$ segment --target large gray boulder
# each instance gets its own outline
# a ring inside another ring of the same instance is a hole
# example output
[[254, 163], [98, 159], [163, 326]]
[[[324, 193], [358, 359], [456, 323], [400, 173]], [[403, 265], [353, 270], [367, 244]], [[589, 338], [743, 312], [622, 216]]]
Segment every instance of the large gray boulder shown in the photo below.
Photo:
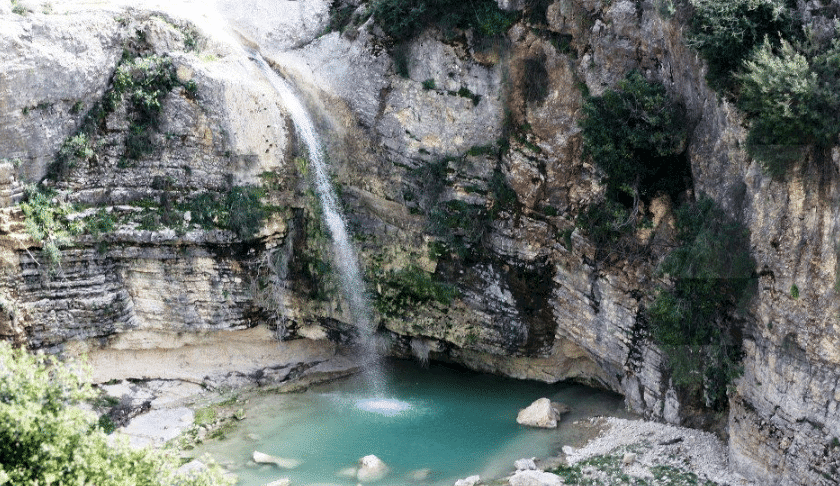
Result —
[[540, 398], [524, 409], [520, 411], [517, 417], [517, 423], [527, 426], [545, 428], [556, 428], [562, 414], [568, 412], [569, 408], [565, 405], [551, 401], [547, 398]]

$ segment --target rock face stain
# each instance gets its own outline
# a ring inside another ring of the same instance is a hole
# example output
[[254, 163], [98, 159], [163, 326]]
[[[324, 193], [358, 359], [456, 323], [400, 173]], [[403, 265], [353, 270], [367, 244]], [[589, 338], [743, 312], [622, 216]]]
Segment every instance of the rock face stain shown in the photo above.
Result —
[[[448, 359], [483, 371], [552, 382], [573, 378], [624, 393], [629, 407], [649, 418], [674, 423], [701, 423], [697, 412], [672, 385], [661, 352], [646, 339], [644, 310], [660, 280], [655, 270], [665, 251], [655, 244], [648, 257], [604, 259], [574, 222], [578, 213], [603, 193], [597, 169], [582, 157], [578, 121], [585, 94], [600, 95], [634, 69], [661, 83], [685, 107], [691, 130], [686, 152], [694, 194], [705, 193], [751, 230], [751, 251], [758, 264], [759, 285], [744, 317], [744, 373], [731, 393], [728, 414], [705, 424], [727, 430], [730, 458], [747, 476], [780, 484], [835, 484], [840, 463], [840, 341], [837, 244], [840, 224], [840, 148], [829, 150], [830, 171], [819, 171], [809, 156], [786, 180], [773, 180], [744, 152], [744, 116], [705, 85], [703, 61], [685, 43], [679, 18], [664, 19], [653, 5], [622, 0], [610, 2], [559, 0], [548, 5], [546, 25], [535, 28], [519, 21], [493, 49], [470, 48], [470, 38], [449, 39], [431, 30], [407, 44], [408, 78], [397, 75], [386, 45], [372, 21], [318, 37], [328, 21], [325, 1], [295, 10], [299, 23], [271, 15], [262, 23], [234, 8], [231, 19], [300, 90], [325, 139], [331, 168], [365, 267], [373, 300], [389, 294], [402, 298], [399, 315], [376, 315], [382, 329], [394, 338], [393, 353], [409, 355], [411, 339], [422, 339], [432, 359]], [[1, 337], [53, 352], [80, 348], [127, 349], [163, 345], [154, 333], [194, 334], [248, 328], [267, 322], [287, 339], [326, 336], [339, 343], [353, 340], [344, 305], [337, 293], [317, 223], [317, 208], [307, 196], [308, 183], [287, 115], [245, 56], [200, 25], [134, 10], [119, 22], [109, 13], [93, 10], [62, 15], [0, 16], [0, 94], [0, 175]], [[142, 199], [191, 196], [237, 184], [261, 184], [275, 213], [257, 238], [243, 242], [231, 232], [186, 226], [186, 230], [119, 227], [106, 237], [107, 246], [85, 235], [63, 250], [60, 276], [51, 275], [39, 260], [39, 245], [27, 237], [18, 208], [23, 182], [39, 181], [64, 141], [78, 129], [87, 110], [102, 98], [123, 46], [139, 29], [154, 52], [170, 55], [182, 81], [195, 81], [195, 97], [179, 87], [165, 96], [155, 152], [126, 167], [117, 149], [130, 127], [117, 111], [104, 121], [104, 139], [95, 159], [56, 184], [74, 204], [110, 207], [129, 206]], [[648, 234], [666, 244], [673, 235], [672, 201], [651, 201], [655, 222]], [[479, 214], [441, 232], [432, 224], [445, 203]], [[463, 249], [439, 245], [474, 229]], [[434, 298], [437, 284], [453, 286], [452, 299]], [[198, 49], [185, 45], [185, 27], [195, 28]]]

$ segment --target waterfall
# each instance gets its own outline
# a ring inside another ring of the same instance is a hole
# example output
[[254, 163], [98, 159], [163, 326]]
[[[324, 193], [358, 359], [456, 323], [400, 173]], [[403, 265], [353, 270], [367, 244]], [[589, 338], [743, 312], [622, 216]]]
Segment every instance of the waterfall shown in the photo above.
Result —
[[340, 281], [343, 295], [349, 305], [351, 318], [359, 334], [359, 343], [369, 360], [366, 371], [372, 390], [376, 395], [381, 396], [383, 381], [379, 367], [374, 331], [365, 293], [365, 289], [356, 253], [349, 239], [346, 224], [325, 167], [324, 152], [313, 123], [307, 111], [289, 84], [272, 69], [259, 54], [253, 52], [251, 56], [280, 96], [293, 121], [297, 132], [307, 148], [309, 157], [309, 166], [312, 173], [315, 189], [321, 205], [323, 219], [332, 238], [334, 267], [339, 269]]

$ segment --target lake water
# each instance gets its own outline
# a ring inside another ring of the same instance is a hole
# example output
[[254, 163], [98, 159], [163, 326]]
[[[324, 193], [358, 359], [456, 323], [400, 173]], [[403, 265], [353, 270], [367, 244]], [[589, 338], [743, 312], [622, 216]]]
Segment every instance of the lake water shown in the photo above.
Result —
[[[196, 453], [207, 452], [237, 474], [243, 486], [258, 486], [282, 477], [292, 478], [292, 485], [355, 485], [358, 481], [337, 476], [337, 471], [355, 466], [360, 457], [370, 454], [378, 455], [390, 468], [390, 474], [376, 485], [452, 485], [456, 479], [479, 473], [483, 478], [500, 477], [512, 472], [514, 460], [525, 457], [547, 457], [564, 445], [576, 442], [581, 431], [570, 423], [596, 415], [626, 416], [621, 396], [575, 384], [549, 384], [501, 378], [437, 364], [425, 369], [410, 361], [387, 361], [384, 365], [387, 393], [383, 398], [365, 394], [366, 379], [359, 376], [315, 387], [304, 393], [264, 395], [251, 398], [246, 408], [247, 416], [224, 441], [211, 441], [201, 445]], [[570, 405], [572, 410], [555, 430], [535, 429], [517, 425], [517, 412], [541, 396]], [[298, 468], [291, 470], [249, 463], [253, 450], [303, 462]], [[430, 477], [423, 481], [414, 481], [409, 478], [414, 470], [431, 469]]]

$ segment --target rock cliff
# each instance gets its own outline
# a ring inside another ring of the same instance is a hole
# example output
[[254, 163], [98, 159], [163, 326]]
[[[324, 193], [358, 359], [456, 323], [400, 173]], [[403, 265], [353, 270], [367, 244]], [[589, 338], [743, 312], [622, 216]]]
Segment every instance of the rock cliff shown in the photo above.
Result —
[[[309, 188], [306, 162], [282, 103], [241, 46], [260, 51], [278, 72], [293, 82], [316, 120], [367, 277], [371, 305], [394, 354], [449, 360], [488, 372], [547, 381], [578, 379], [623, 393], [630, 408], [652, 419], [728, 431], [731, 458], [743, 472], [772, 484], [836, 484], [840, 462], [840, 344], [837, 247], [840, 147], [830, 151], [830, 165], [822, 170], [808, 157], [784, 180], [772, 179], [744, 152], [744, 115], [705, 84], [705, 64], [682, 36], [691, 9], [664, 2], [599, 1], [499, 2], [503, 8], [546, 14], [521, 18], [502, 36], [487, 40], [470, 31], [453, 34], [432, 29], [397, 45], [376, 24], [363, 3], [219, 1], [216, 9], [87, 7], [69, 2], [0, 4], [0, 183], [6, 207], [0, 212], [3, 267], [0, 337], [52, 352], [115, 347], [157, 347], [171, 335], [242, 329], [265, 323], [283, 337], [352, 341], [352, 323], [340, 294], [316, 201]], [[635, 235], [646, 251], [606, 259], [574, 219], [603, 193], [599, 171], [581, 154], [580, 117], [586, 93], [600, 95], [634, 69], [660, 83], [685, 109], [690, 131], [684, 157], [692, 179], [683, 197], [705, 193], [749, 229], [759, 286], [743, 317], [744, 373], [730, 394], [728, 416], [708, 413], [673, 386], [663, 353], [648, 339], [644, 311], [661, 279], [656, 270], [674, 237], [670, 197], [650, 201], [653, 225]], [[82, 222], [51, 261], [46, 244], [27, 233], [20, 202], [24, 185], [46, 177], [52, 207], [68, 207], [64, 220]], [[161, 65], [174, 74], [151, 115], [115, 86], [142, 86]], [[260, 230], [245, 233], [231, 222], [232, 204], [257, 187], [268, 213]], [[339, 6], [352, 14], [337, 32], [331, 17]], [[834, 3], [802, 7], [830, 16]]]

